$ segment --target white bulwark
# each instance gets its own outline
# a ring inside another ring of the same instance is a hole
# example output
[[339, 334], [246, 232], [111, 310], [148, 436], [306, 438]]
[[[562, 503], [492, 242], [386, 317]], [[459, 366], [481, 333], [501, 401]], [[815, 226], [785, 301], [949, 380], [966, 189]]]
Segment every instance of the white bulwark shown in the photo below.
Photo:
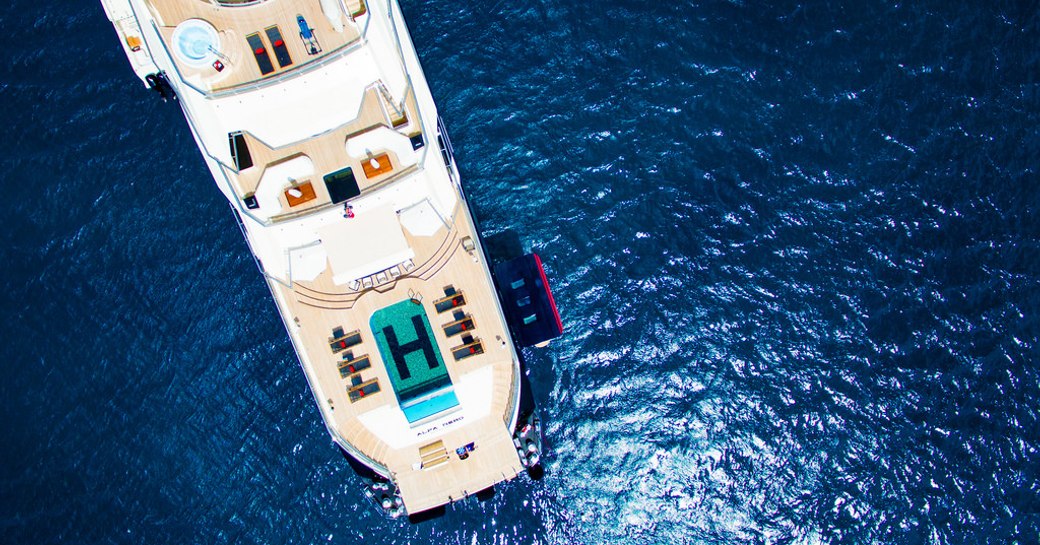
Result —
[[439, 133], [438, 114], [396, 1], [323, 0], [101, 0], [136, 73], [149, 86], [176, 95], [211, 174], [233, 208], [275, 300], [330, 434], [341, 448], [377, 474], [375, 488], [393, 492], [381, 502], [392, 514], [417, 513], [466, 497], [519, 474], [524, 468], [513, 439], [518, 413], [521, 369], [455, 169]]

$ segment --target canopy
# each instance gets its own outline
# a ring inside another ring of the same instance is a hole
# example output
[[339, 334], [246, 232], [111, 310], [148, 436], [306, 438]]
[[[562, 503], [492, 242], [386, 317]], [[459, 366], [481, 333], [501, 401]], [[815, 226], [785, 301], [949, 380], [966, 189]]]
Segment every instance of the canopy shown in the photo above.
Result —
[[324, 271], [326, 267], [326, 252], [324, 247], [320, 244], [311, 245], [299, 248], [294, 248], [289, 251], [291, 278], [294, 281], [312, 281]]
[[432, 236], [440, 229], [447, 226], [447, 222], [439, 214], [427, 198], [408, 208], [401, 211], [400, 216], [401, 224], [414, 236]]
[[333, 273], [333, 282], [339, 285], [379, 272], [413, 258], [415, 253], [408, 245], [393, 207], [385, 206], [357, 214], [353, 217], [317, 230], [328, 257], [328, 261]]

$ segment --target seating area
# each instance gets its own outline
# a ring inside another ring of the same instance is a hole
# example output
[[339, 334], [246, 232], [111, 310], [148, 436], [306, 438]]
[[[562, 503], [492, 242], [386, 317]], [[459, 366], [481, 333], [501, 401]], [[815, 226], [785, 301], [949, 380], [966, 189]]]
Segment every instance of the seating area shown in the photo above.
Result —
[[322, 49], [314, 33], [314, 30], [302, 15], [297, 15], [296, 19], [299, 27], [300, 32], [299, 34], [305, 48], [309, 55], [316, 55], [322, 52]]
[[255, 32], [246, 36], [247, 43], [252, 51], [258, 68], [263, 77], [275, 71], [273, 64], [261, 38], [259, 32]]
[[285, 68], [292, 65], [292, 59], [284, 40], [277, 25], [272, 25], [265, 29], [266, 35], [274, 50], [276, 58], [280, 67]]
[[353, 352], [347, 349], [361, 344], [362, 338], [359, 330], [348, 333], [341, 327], [337, 327], [332, 330], [332, 335], [329, 339], [331, 351], [335, 354], [341, 354], [341, 360], [338, 364], [338, 368], [341, 378], [349, 381], [347, 388], [349, 400], [353, 403], [358, 401], [369, 395], [379, 392], [380, 388], [377, 379], [364, 380], [360, 372], [371, 368], [371, 361], [367, 353], [356, 357]]
[[439, 314], [453, 309], [452, 321], [442, 325], [445, 335], [450, 338], [462, 334], [461, 340], [462, 344], [451, 349], [454, 360], [459, 361], [472, 356], [484, 353], [484, 348], [482, 343], [479, 339], [475, 339], [471, 333], [475, 328], [473, 317], [465, 312], [460, 308], [466, 304], [465, 295], [450, 285], [444, 287], [445, 296], [433, 303]]
[[456, 311], [454, 320], [442, 326], [447, 337], [451, 337], [474, 329], [475, 325], [472, 317], [460, 311]]
[[364, 162], [362, 164], [365, 176], [370, 179], [391, 172], [393, 169], [388, 153], [381, 153], [381, 154], [373, 156]]
[[285, 190], [284, 193], [288, 206], [291, 208], [316, 199], [317, 197], [311, 181], [308, 181], [303, 183], [292, 186]]
[[370, 289], [396, 281], [399, 277], [404, 276], [415, 269], [414, 260], [409, 259], [404, 262], [373, 274], [353, 281], [348, 284], [349, 288], [354, 291], [360, 291]]

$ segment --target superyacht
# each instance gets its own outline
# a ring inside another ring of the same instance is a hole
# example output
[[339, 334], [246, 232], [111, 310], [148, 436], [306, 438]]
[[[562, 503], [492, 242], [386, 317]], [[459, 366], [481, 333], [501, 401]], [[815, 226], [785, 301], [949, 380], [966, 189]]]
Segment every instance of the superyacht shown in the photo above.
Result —
[[540, 345], [563, 331], [540, 260], [531, 253], [492, 265], [466, 200], [448, 140], [396, 0], [101, 0], [133, 69], [147, 87], [179, 105], [218, 188], [225, 195], [271, 292], [331, 438], [365, 480], [365, 494], [390, 516], [425, 514], [539, 467], [540, 427], [530, 404], [525, 408], [520, 346]]

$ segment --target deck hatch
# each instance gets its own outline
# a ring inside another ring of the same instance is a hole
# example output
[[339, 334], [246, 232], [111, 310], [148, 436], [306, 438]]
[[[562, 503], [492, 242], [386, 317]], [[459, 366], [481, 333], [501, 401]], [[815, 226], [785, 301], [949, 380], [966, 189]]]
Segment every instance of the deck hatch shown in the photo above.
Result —
[[359, 196], [361, 192], [351, 167], [347, 167], [326, 175], [323, 178], [332, 202], [335, 203], [340, 203], [352, 198]]

